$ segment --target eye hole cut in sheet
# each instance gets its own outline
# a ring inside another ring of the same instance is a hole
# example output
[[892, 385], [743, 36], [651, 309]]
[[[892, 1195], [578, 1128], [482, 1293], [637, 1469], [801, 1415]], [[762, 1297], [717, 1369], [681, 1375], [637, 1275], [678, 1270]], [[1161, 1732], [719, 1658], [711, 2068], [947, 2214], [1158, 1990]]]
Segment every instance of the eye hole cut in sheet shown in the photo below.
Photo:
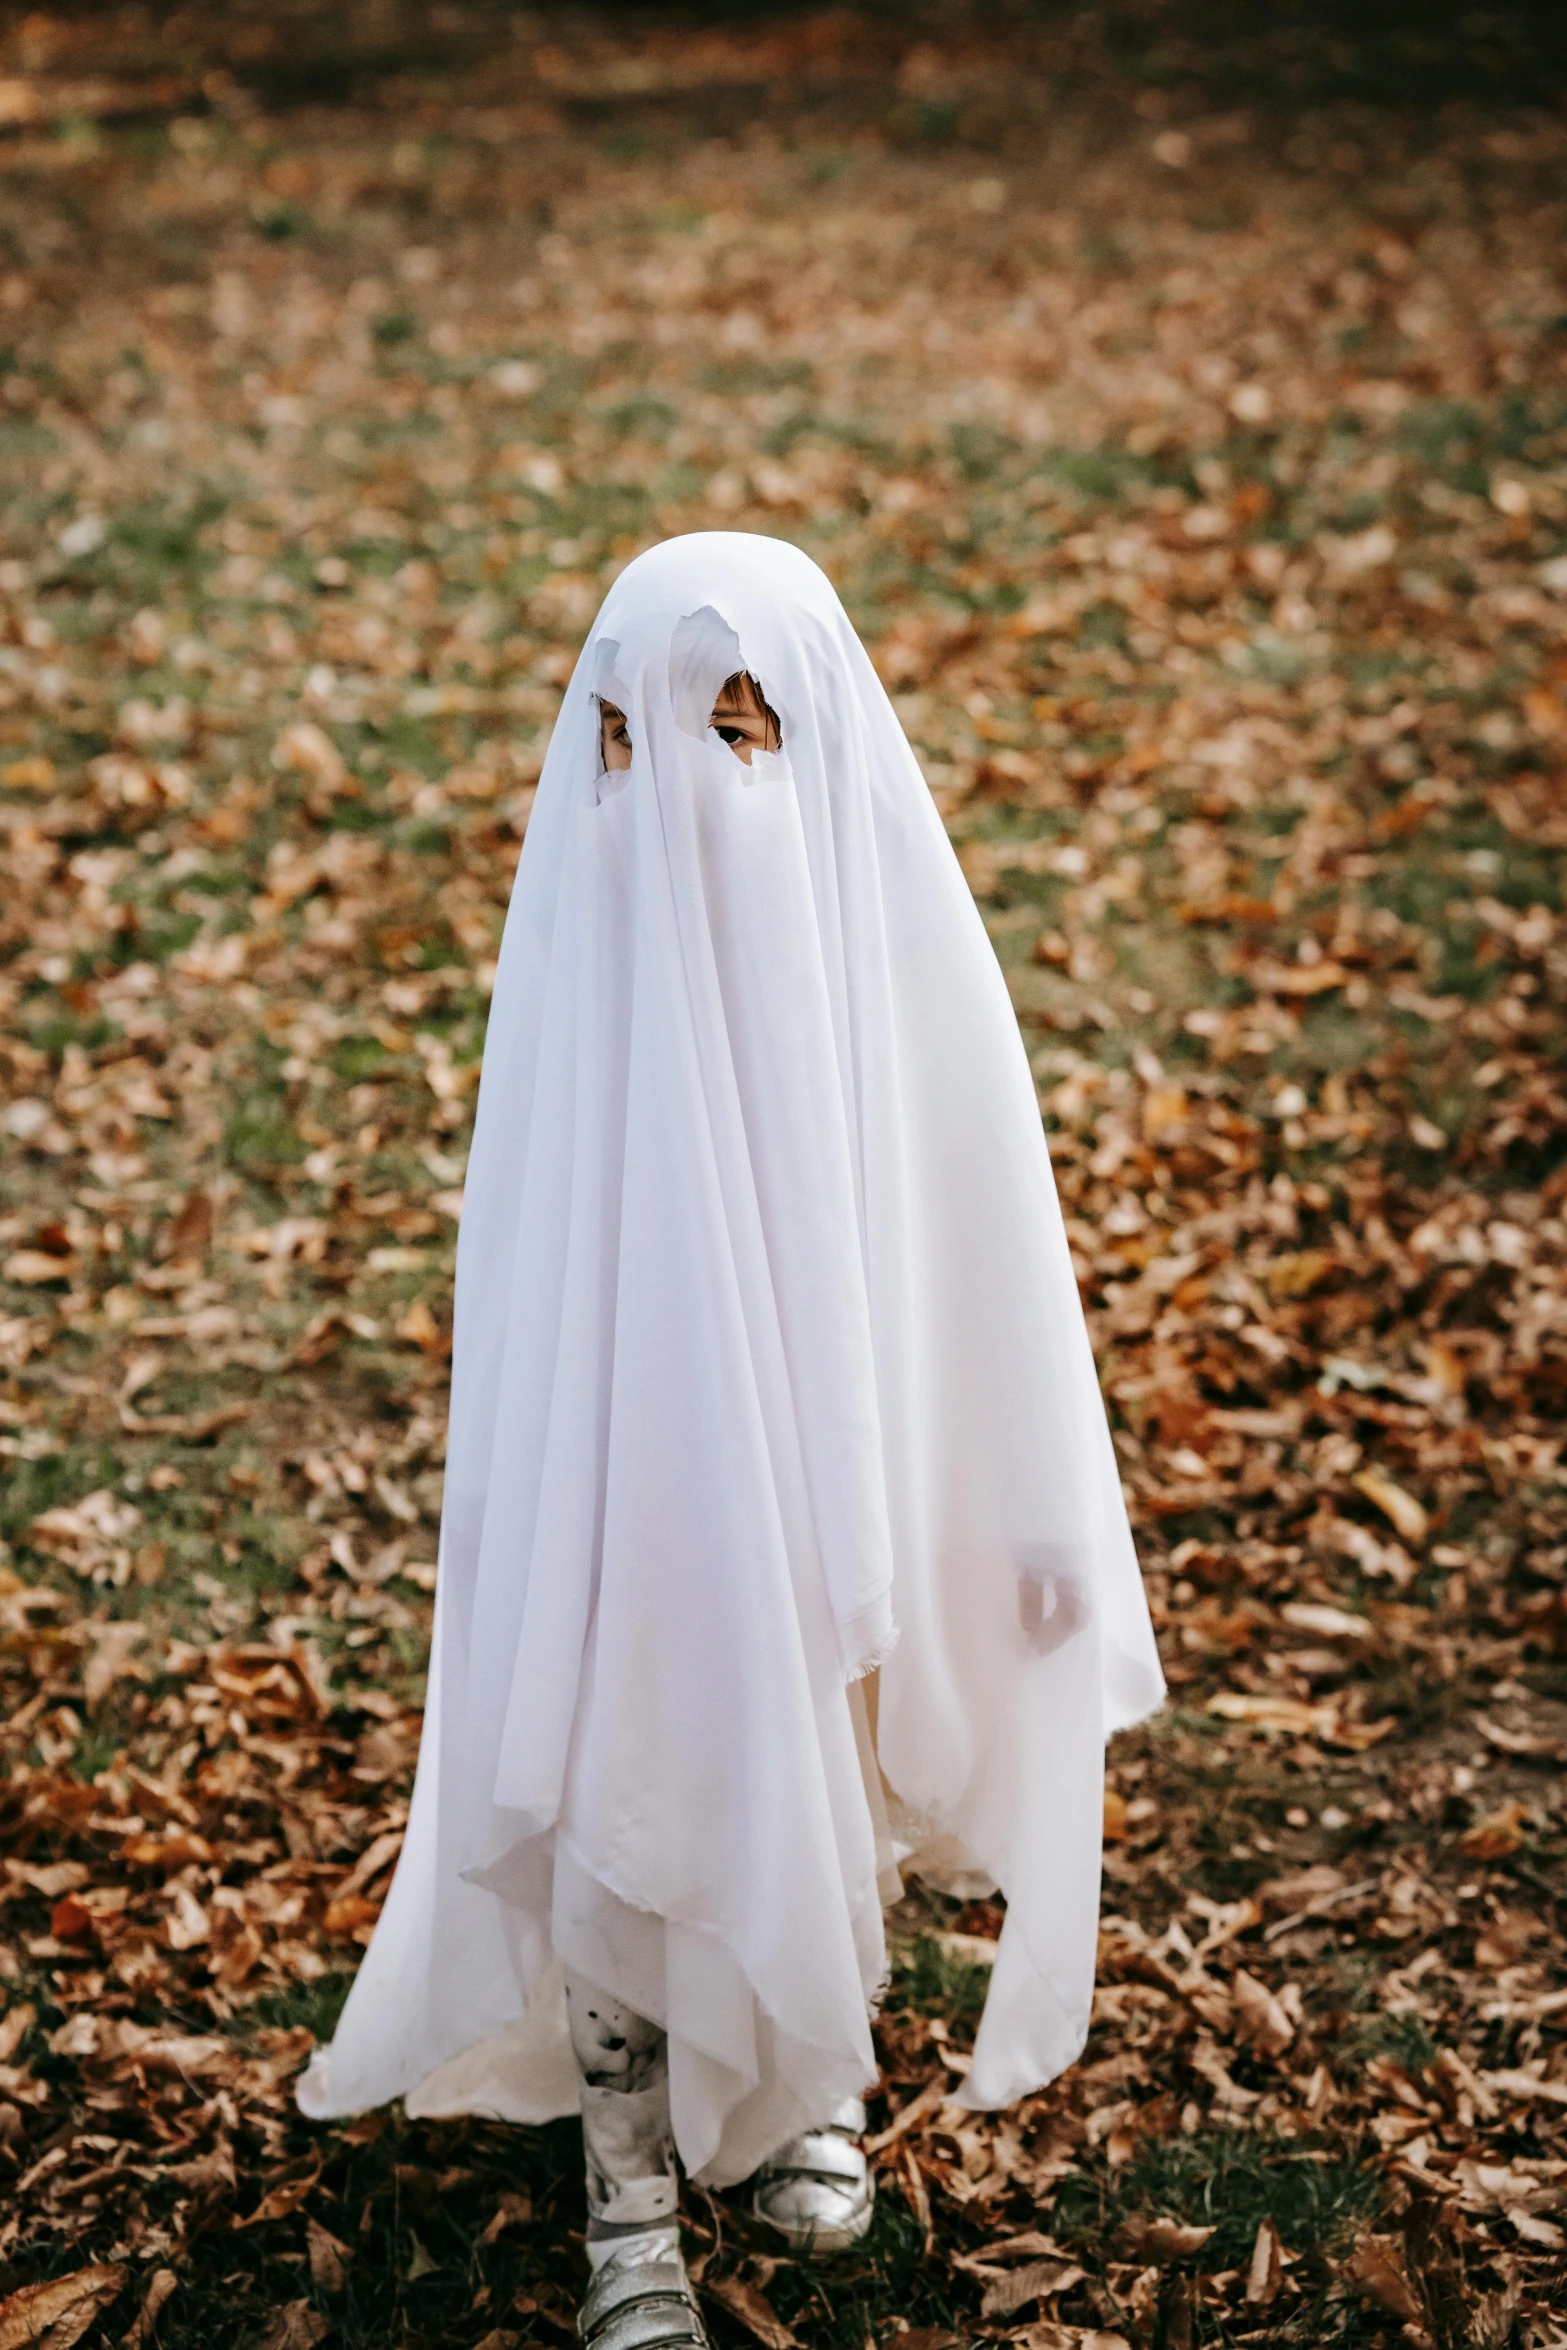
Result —
[[703, 741], [709, 733], [714, 702], [728, 680], [746, 669], [741, 643], [735, 631], [712, 606], [704, 606], [680, 619], [672, 635], [670, 651], [670, 692], [675, 723], [681, 732]]
[[597, 716], [595, 739], [598, 767], [595, 796], [600, 805], [609, 796], [624, 789], [628, 778], [629, 767], [611, 763], [607, 754], [606, 739], [610, 711], [624, 713], [629, 699], [627, 689], [617, 673], [621, 649], [618, 640], [603, 638], [596, 645], [592, 676], [593, 701]]
[[623, 711], [629, 699], [627, 688], [617, 673], [621, 652], [620, 644], [616, 639], [604, 638], [597, 642], [593, 688], [594, 696], [601, 704], [606, 702]]
[[[754, 674], [749, 670], [738, 634], [713, 606], [703, 606], [681, 618], [672, 635], [669, 659], [670, 710], [679, 733], [704, 744], [715, 731], [744, 767], [750, 768], [758, 754], [772, 762], [782, 750], [783, 725]], [[631, 742], [626, 723], [631, 698], [620, 675], [621, 647], [617, 640], [604, 638], [596, 648], [593, 690], [604, 723], [600, 746], [603, 774], [622, 774], [629, 764]], [[609, 756], [613, 728], [620, 756]]]
[[690, 738], [710, 742], [715, 734], [745, 770], [745, 783], [788, 775], [783, 725], [754, 670], [748, 665], [739, 635], [713, 606], [702, 606], [682, 617], [672, 635], [670, 651], [671, 708], [678, 731]]

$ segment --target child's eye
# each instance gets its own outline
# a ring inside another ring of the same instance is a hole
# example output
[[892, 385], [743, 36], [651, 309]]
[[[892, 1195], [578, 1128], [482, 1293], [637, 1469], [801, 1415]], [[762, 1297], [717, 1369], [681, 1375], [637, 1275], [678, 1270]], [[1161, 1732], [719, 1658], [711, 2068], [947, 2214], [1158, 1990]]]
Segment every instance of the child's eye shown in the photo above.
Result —
[[742, 729], [732, 726], [719, 725], [715, 729], [721, 741], [731, 746], [746, 739]]

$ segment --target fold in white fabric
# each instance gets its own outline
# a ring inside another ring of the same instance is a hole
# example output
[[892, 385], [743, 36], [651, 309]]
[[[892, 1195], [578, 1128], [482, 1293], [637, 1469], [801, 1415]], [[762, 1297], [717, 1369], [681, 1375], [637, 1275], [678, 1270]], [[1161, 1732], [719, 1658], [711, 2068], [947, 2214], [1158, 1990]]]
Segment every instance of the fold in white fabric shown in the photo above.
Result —
[[[335, 2037], [300, 2084], [305, 2112], [338, 2115], [404, 2095], [410, 2111], [546, 2119], [578, 2105], [560, 1983], [565, 1965], [668, 2031], [673, 2130], [687, 2170], [729, 2184], [875, 2076], [867, 2013], [884, 1973], [882, 1799], [1007, 1893], [1007, 1919], [964, 2097], [998, 2107], [1052, 2078], [1082, 2047], [1093, 1990], [1105, 1735], [1154, 1709], [1163, 1687], [1029, 1071], [994, 953], [896, 716], [826, 576], [796, 548], [758, 536], [702, 533], [653, 548], [614, 583], [567, 690], [531, 817], [499, 962], [459, 1243], [449, 1458], [428, 1708], [407, 1840], [391, 1893]], [[780, 716], [783, 748], [744, 765], [705, 723], [718, 687], [744, 666]], [[629, 772], [602, 771], [596, 695], [625, 711], [634, 748]], [[879, 1665], [873, 1710], [853, 1684]]]

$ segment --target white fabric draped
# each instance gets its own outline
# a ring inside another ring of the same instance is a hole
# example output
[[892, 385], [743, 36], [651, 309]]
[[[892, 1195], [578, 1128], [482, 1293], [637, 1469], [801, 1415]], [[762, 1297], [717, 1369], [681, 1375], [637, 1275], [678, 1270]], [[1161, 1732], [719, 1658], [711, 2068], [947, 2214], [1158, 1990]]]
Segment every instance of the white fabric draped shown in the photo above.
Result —
[[[828, 580], [798, 549], [758, 536], [701, 533], [653, 548], [613, 585], [567, 691], [531, 817], [499, 962], [459, 1243], [449, 1458], [428, 1709], [405, 1852], [337, 2034], [300, 2084], [308, 2114], [344, 2114], [403, 2094], [411, 2111], [547, 2119], [578, 2103], [559, 1988], [562, 1962], [668, 2029], [674, 2130], [689, 2171], [725, 2185], [875, 2076], [866, 2011], [883, 1975], [881, 1799], [1005, 1889], [1008, 1914], [965, 2097], [1003, 2106], [1070, 2063], [1087, 2033], [1096, 1931], [1104, 1737], [1153, 1709], [1163, 1688], [1027, 1063], [991, 946], [896, 716]], [[705, 725], [717, 687], [747, 666], [782, 719], [782, 749], [745, 766]], [[624, 709], [635, 749], [629, 773], [601, 771], [596, 694]], [[875, 1762], [858, 1677], [876, 1666]]]

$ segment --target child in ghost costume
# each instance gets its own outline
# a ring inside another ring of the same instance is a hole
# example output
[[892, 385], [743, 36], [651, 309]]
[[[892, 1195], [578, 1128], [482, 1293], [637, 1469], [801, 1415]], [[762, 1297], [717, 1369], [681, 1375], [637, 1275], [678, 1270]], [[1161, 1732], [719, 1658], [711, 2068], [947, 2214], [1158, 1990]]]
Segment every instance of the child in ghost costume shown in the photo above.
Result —
[[675, 2234], [677, 2167], [717, 2188], [752, 2179], [753, 2207], [798, 2246], [849, 2243], [871, 2217], [859, 2098], [876, 2073], [868, 2018], [885, 1970], [882, 1908], [903, 1859], [994, 1881], [1008, 1905], [963, 2102], [1001, 2108], [1056, 2076], [1082, 2049], [1093, 1995], [1105, 1736], [1154, 1710], [1163, 1686], [1027, 1062], [991, 946], [899, 721], [828, 579], [799, 549], [761, 536], [713, 532], [662, 543], [613, 584], [568, 686], [532, 812], [499, 960], [459, 1241], [448, 1467], [427, 1712], [405, 1849], [333, 2044], [317, 2052], [298, 2091], [308, 2115], [345, 2115], [402, 2095], [411, 2114], [585, 2120], [592, 2276], [581, 2326], [596, 2350], [702, 2341]]

